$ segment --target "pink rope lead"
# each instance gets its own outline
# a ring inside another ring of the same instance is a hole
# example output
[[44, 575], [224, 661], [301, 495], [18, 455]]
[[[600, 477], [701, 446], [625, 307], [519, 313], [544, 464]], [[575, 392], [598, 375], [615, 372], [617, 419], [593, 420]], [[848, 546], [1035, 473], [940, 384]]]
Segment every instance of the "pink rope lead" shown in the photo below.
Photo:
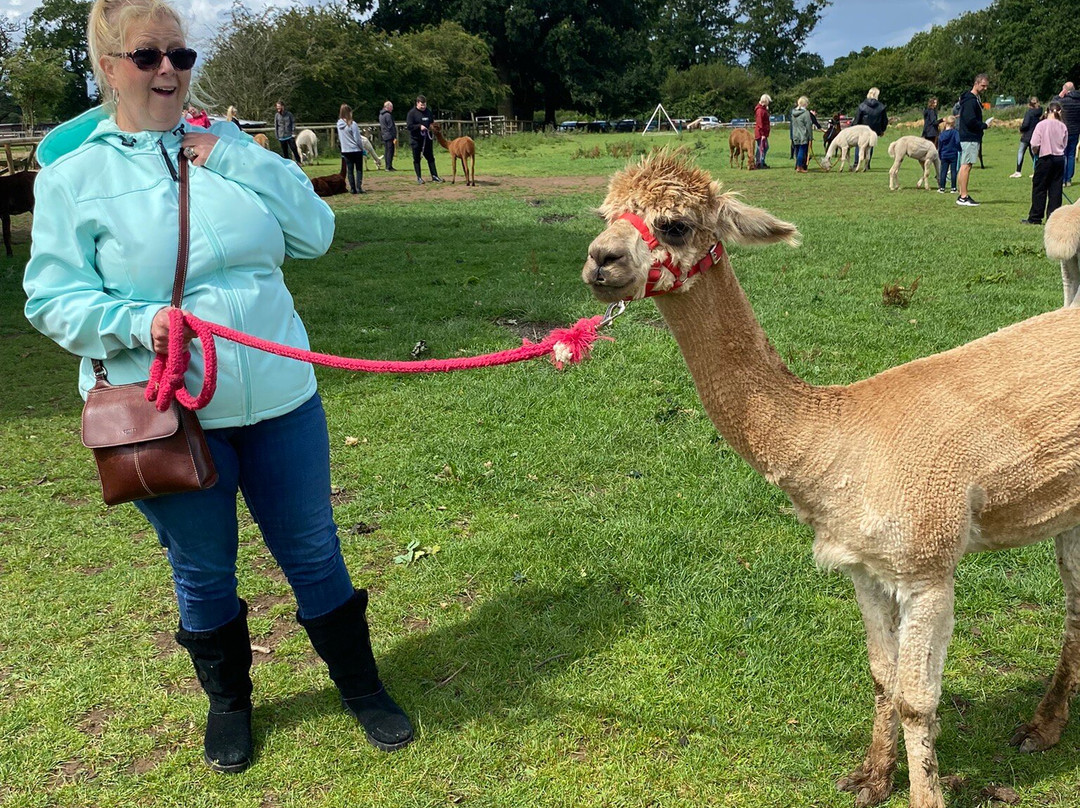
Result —
[[[553, 330], [538, 344], [525, 339], [519, 348], [479, 356], [417, 361], [387, 361], [347, 358], [304, 350], [267, 341], [221, 325], [207, 322], [174, 308], [169, 310], [170, 327], [168, 354], [157, 354], [153, 362], [146, 391], [146, 400], [155, 402], [159, 411], [166, 410], [174, 399], [187, 409], [196, 410], [206, 407], [215, 392], [217, 368], [215, 335], [242, 345], [296, 360], [352, 371], [380, 373], [421, 373], [444, 372], [508, 364], [551, 354], [553, 363], [559, 370], [567, 363], [578, 363], [589, 355], [593, 342], [598, 338], [613, 340], [597, 334], [597, 329], [606, 318], [600, 315], [581, 319], [571, 327]], [[185, 326], [192, 329], [202, 344], [205, 362], [202, 389], [198, 396], [191, 396], [184, 386], [184, 375], [190, 360], [190, 353], [182, 348]]]

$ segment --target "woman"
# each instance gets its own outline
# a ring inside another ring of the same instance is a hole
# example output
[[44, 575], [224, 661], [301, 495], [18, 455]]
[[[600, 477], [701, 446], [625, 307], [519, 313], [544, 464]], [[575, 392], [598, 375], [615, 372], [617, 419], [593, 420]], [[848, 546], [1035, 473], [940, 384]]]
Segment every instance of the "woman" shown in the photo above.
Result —
[[[1030, 141], [1035, 128], [1042, 118], [1043, 113], [1037, 97], [1032, 96], [1029, 100], [1027, 109], [1020, 125], [1020, 143], [1017, 155], [1017, 163], [1016, 170], [1009, 178], [1021, 178], [1025, 155], [1030, 149]], [[1033, 168], [1036, 161], [1033, 153]]]
[[1032, 152], [1036, 157], [1031, 195], [1032, 201], [1028, 216], [1020, 222], [1027, 224], [1041, 224], [1061, 205], [1065, 167], [1065, 153], [1068, 136], [1067, 125], [1063, 122], [1062, 103], [1055, 97], [1048, 105], [1046, 117], [1036, 125], [1031, 135], [1030, 146]]
[[755, 169], [765, 169], [769, 168], [765, 161], [769, 145], [768, 140], [771, 129], [771, 125], [769, 113], [769, 106], [772, 98], [768, 95], [763, 93], [755, 109], [755, 123], [754, 127], [755, 147]]
[[234, 124], [237, 128], [243, 130], [239, 121], [237, 108], [231, 104], [227, 110], [225, 118], [228, 121]]
[[940, 120], [938, 116], [938, 99], [935, 97], [931, 97], [923, 113], [924, 125], [922, 133], [923, 138], [931, 141], [937, 147], [940, 131]]
[[353, 118], [351, 107], [346, 104], [342, 104], [339, 111], [339, 118], [337, 122], [337, 129], [342, 157], [346, 164], [349, 189], [351, 194], [362, 194], [363, 168], [363, 157], [364, 153], [359, 129]]
[[[308, 342], [280, 270], [285, 257], [311, 258], [324, 254], [333, 237], [334, 217], [297, 166], [265, 151], [227, 122], [206, 130], [189, 130], [180, 122], [196, 53], [186, 47], [180, 17], [164, 0], [95, 0], [88, 19], [89, 48], [96, 81], [107, 103], [55, 128], [40, 145], [32, 250], [25, 274], [26, 314], [34, 326], [82, 359], [80, 384], [83, 396], [94, 381], [89, 359], [103, 359], [112, 384], [145, 380], [154, 351], [165, 352], [178, 226], [177, 158], [182, 147], [191, 164], [190, 262], [184, 304], [199, 317], [302, 348]], [[218, 393], [199, 415], [220, 477], [213, 489], [144, 500], [136, 504], [156, 530], [171, 565], [180, 616], [176, 641], [187, 650], [210, 703], [204, 746], [206, 762], [217, 771], [241, 771], [252, 762], [250, 652], [245, 603], [236, 595], [237, 493], [241, 494], [299, 601], [297, 616], [340, 690], [345, 706], [359, 719], [372, 743], [385, 751], [400, 748], [412, 739], [411, 724], [380, 683], [365, 622], [366, 591], [354, 590], [341, 554], [331, 509], [327, 426], [311, 366], [230, 345], [218, 345]], [[201, 346], [194, 342], [188, 387], [195, 388], [203, 363]]]
[[797, 105], [792, 114], [791, 130], [792, 138], [795, 148], [796, 173], [807, 173], [807, 160], [809, 144], [813, 134], [813, 119], [808, 107], [809, 100], [805, 95], [797, 100]]

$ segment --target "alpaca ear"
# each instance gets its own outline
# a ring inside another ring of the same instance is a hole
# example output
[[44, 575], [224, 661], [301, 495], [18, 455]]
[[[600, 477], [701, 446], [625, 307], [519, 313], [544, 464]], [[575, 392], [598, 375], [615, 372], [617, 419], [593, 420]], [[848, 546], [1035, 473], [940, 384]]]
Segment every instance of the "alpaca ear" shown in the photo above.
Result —
[[745, 245], [758, 245], [785, 242], [794, 247], [801, 245], [801, 236], [795, 225], [781, 220], [764, 210], [744, 204], [736, 199], [734, 194], [728, 193], [719, 196], [714, 227], [718, 240]]

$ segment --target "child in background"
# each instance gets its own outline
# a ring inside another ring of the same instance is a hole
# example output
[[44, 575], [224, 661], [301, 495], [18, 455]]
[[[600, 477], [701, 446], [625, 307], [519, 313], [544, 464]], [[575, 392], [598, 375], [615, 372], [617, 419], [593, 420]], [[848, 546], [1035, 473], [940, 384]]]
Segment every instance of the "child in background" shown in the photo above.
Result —
[[955, 116], [948, 116], [942, 122], [942, 128], [938, 142], [938, 148], [941, 166], [938, 181], [939, 186], [938, 193], [945, 193], [945, 185], [946, 179], [951, 169], [951, 188], [950, 193], [957, 193], [957, 174], [959, 166], [960, 146], [959, 134], [955, 128]]

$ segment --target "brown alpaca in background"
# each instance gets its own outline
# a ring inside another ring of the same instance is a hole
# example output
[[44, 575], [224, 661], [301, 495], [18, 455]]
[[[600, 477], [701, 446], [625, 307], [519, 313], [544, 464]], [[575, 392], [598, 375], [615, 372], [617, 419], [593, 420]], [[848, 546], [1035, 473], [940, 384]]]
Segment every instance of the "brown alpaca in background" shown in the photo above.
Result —
[[340, 173], [335, 174], [311, 178], [312, 185], [317, 195], [321, 197], [326, 197], [346, 193], [347, 189], [346, 182], [346, 162], [342, 157]]
[[3, 239], [6, 255], [11, 257], [13, 253], [11, 243], [11, 227], [10, 220], [11, 216], [33, 211], [35, 201], [33, 188], [37, 175], [37, 171], [23, 171], [5, 176], [0, 176], [0, 219], [2, 223]]
[[449, 151], [452, 157], [452, 185], [456, 180], [456, 168], [459, 159], [466, 179], [466, 185], [476, 185], [475, 176], [475, 144], [472, 138], [467, 136], [459, 137], [451, 141], [447, 141], [438, 124], [433, 122], [431, 128], [440, 144]]
[[729, 167], [735, 167], [736, 161], [741, 169], [745, 160], [746, 169], [751, 168], [751, 158], [753, 147], [753, 139], [749, 129], [737, 128], [732, 130], [729, 136]]

